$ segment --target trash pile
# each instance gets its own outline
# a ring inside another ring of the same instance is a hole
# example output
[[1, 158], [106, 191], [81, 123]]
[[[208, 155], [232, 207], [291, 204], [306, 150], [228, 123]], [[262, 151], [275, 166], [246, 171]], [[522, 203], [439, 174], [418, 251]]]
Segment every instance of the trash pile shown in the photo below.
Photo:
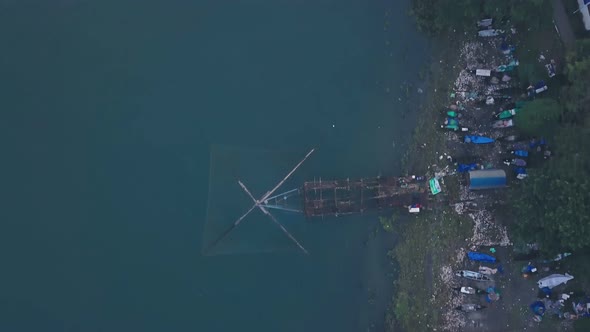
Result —
[[[559, 319], [565, 322], [590, 317], [590, 296], [583, 292], [579, 291], [574, 292], [566, 290], [568, 282], [574, 279], [574, 276], [567, 273], [551, 273], [560, 269], [559, 263], [565, 258], [571, 255], [571, 253], [562, 253], [552, 259], [546, 260], [530, 261], [521, 270], [523, 278], [528, 279], [537, 279], [536, 283], [539, 291], [536, 299], [529, 306], [533, 316], [532, 320], [536, 322], [541, 322], [548, 317]], [[542, 272], [545, 276], [540, 278], [536, 276]]]
[[[493, 256], [476, 252], [477, 248], [512, 245], [506, 227], [498, 222], [491, 211], [498, 198], [495, 191], [527, 179], [527, 167], [534, 167], [531, 154], [552, 156], [544, 139], [521, 137], [518, 132], [518, 123], [513, 118], [529, 101], [542, 95], [548, 88], [545, 81], [527, 83], [529, 87], [525, 90], [518, 85], [517, 68], [520, 64], [516, 56], [517, 49], [513, 40], [516, 31], [512, 28], [508, 31], [494, 29], [492, 19], [485, 19], [478, 22], [480, 29], [477, 40], [464, 43], [459, 52], [459, 58], [464, 67], [454, 82], [454, 90], [450, 94], [451, 104], [442, 106], [439, 123], [440, 129], [445, 131], [448, 151], [447, 159], [454, 172], [447, 171], [436, 179], [444, 183], [444, 176], [458, 176], [460, 186], [454, 209], [458, 214], [467, 216], [473, 223], [473, 236], [465, 241], [472, 251], [467, 254], [469, 259], [480, 262], [477, 266], [464, 263], [465, 249], [458, 250], [452, 266], [466, 265], [464, 270], [454, 271], [451, 266], [443, 266], [440, 272], [442, 281], [448, 289], [454, 289], [443, 310], [444, 330], [460, 330], [470, 319], [470, 314], [485, 309], [487, 304], [499, 301], [501, 297], [495, 286], [494, 277], [503, 273], [502, 266], [498, 265]], [[556, 64], [552, 59], [547, 65], [548, 80], [555, 76]]]

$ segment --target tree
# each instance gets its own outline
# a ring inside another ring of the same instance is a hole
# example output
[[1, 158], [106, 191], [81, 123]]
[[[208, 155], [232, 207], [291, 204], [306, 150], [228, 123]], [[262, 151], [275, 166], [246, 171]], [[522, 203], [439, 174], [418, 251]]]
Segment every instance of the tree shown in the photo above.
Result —
[[413, 0], [410, 13], [415, 17], [420, 30], [432, 35], [436, 35], [442, 32], [457, 29], [474, 28], [477, 20], [489, 17], [495, 19], [494, 28], [509, 29], [515, 25], [528, 28], [537, 29], [544, 23], [551, 24], [551, 5], [548, 0], [496, 0], [492, 1], [480, 0]]
[[560, 129], [555, 137], [555, 146], [558, 152], [554, 157], [539, 169], [530, 169], [529, 176], [512, 194], [513, 207], [516, 218], [514, 229], [518, 236], [526, 240], [540, 242], [545, 251], [554, 253], [566, 249], [571, 250], [590, 248], [590, 146], [585, 143], [590, 139], [590, 130], [575, 126], [568, 126]]
[[552, 5], [546, 0], [510, 0], [510, 15], [512, 20], [518, 25], [525, 26], [529, 29], [534, 30], [538, 29], [543, 23], [552, 23]]
[[418, 26], [420, 30], [431, 35], [436, 35], [442, 32], [454, 29], [463, 29], [469, 26], [474, 26], [480, 14], [481, 0], [440, 0], [436, 1], [428, 0], [413, 0], [411, 7], [410, 14], [415, 17]]
[[565, 108], [571, 117], [576, 117], [583, 116], [584, 113], [588, 113], [590, 109], [590, 57], [587, 57], [568, 63], [566, 69], [566, 75], [570, 85], [564, 89]]
[[559, 118], [563, 111], [561, 106], [555, 99], [544, 98], [546, 99], [537, 99], [526, 104], [516, 115], [514, 120], [517, 126], [526, 134], [534, 136], [547, 136], [547, 134], [552, 128], [556, 127]]

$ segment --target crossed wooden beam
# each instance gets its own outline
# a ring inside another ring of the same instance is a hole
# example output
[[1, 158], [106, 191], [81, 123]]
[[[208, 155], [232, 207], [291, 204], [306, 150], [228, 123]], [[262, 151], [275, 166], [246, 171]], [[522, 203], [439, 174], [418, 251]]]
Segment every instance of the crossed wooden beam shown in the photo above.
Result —
[[214, 247], [226, 237], [257, 207], [275, 223], [306, 255], [309, 252], [297, 241], [293, 235], [289, 233], [285, 227], [280, 223], [276, 219], [269, 211], [265, 204], [266, 200], [277, 190], [283, 185], [286, 181], [304, 162], [314, 151], [316, 149], [311, 149], [307, 154], [272, 190], [266, 192], [261, 198], [257, 200], [240, 180], [237, 181], [242, 188], [252, 200], [254, 203], [251, 208], [247, 211], [239, 218], [227, 229], [208, 247], [207, 251]]

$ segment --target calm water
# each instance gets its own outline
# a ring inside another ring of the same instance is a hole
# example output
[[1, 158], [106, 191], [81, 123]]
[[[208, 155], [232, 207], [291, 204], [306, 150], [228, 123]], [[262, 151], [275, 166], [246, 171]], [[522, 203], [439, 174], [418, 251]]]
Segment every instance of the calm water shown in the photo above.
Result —
[[[415, 91], [424, 84], [417, 77], [428, 56], [426, 41], [415, 32], [411, 19], [405, 16], [408, 1], [299, 0], [255, 0], [226, 6], [227, 1], [0, 1], [0, 126], [2, 138], [0, 256], [3, 268], [0, 274], [0, 331], [359, 331], [371, 324], [381, 325], [392, 279], [384, 253], [394, 243], [382, 235], [371, 237], [377, 221], [373, 215], [308, 224], [297, 214], [275, 214], [312, 253], [308, 256], [300, 255], [268, 219], [255, 214], [221, 246], [235, 254], [203, 256], [201, 247], [215, 235], [207, 218], [210, 175], [227, 185], [240, 176], [259, 197], [276, 182], [313, 146], [319, 149], [285, 188], [295, 186], [304, 179], [395, 174], [414, 122], [413, 113], [423, 96]], [[219, 225], [230, 223], [249, 207], [248, 199], [236, 186], [215, 187], [215, 191], [227, 192], [228, 201], [213, 202], [213, 207], [228, 212], [214, 221]], [[211, 162], [212, 147], [222, 145], [240, 150], [240, 163]], [[266, 149], [269, 162], [253, 153], [254, 149]]]

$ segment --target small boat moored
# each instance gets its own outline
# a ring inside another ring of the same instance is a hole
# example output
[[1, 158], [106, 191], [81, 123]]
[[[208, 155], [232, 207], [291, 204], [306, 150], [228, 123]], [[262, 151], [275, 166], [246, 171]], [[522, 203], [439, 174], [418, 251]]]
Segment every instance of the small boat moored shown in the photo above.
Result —
[[483, 290], [472, 287], [466, 286], [461, 286], [463, 287], [458, 287], [452, 288], [457, 291], [458, 291], [463, 294], [472, 295], [476, 295], [485, 294], [487, 293]]
[[509, 119], [505, 120], [499, 120], [492, 123], [493, 128], [506, 128], [514, 126], [514, 123], [512, 119]]
[[472, 271], [465, 270], [461, 270], [456, 272], [456, 276], [462, 277], [470, 280], [479, 281], [491, 281], [491, 278], [481, 273]]
[[494, 139], [482, 136], [468, 135], [467, 134], [464, 138], [464, 142], [466, 143], [481, 144], [485, 144], [492, 143], [495, 141]]
[[474, 304], [468, 303], [470, 304], [463, 304], [455, 308], [457, 310], [459, 310], [465, 312], [472, 312], [481, 310], [486, 308], [487, 307], [478, 304]]

